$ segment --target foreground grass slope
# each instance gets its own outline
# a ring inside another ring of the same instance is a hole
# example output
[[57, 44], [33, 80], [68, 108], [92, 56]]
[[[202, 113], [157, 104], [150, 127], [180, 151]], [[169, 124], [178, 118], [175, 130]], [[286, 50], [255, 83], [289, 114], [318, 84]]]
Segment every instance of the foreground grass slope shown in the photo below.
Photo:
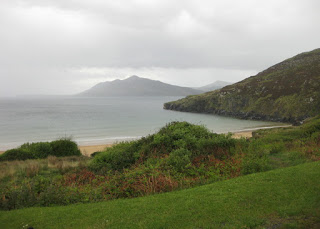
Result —
[[293, 167], [275, 170], [263, 173], [259, 173], [185, 190], [131, 199], [123, 199], [91, 204], [81, 204], [59, 207], [31, 208], [0, 212], [0, 228], [21, 228], [31, 226], [35, 228], [320, 228], [320, 162], [313, 162]]
[[290, 122], [294, 123], [315, 115], [319, 114], [320, 110], [320, 48], [309, 52], [303, 53], [286, 60], [267, 69], [254, 76], [248, 78], [240, 82], [225, 87], [221, 89], [198, 95], [190, 96], [180, 100], [164, 104], [164, 109], [192, 112], [208, 113], [225, 115], [249, 119], [258, 119], [276, 121]]

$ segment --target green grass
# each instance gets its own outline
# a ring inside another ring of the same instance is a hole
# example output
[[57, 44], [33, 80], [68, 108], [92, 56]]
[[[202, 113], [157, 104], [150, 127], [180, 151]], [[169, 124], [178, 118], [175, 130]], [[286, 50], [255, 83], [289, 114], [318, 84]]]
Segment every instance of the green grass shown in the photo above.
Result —
[[280, 226], [274, 228], [318, 228], [320, 224], [320, 161], [261, 173], [253, 174], [190, 189], [132, 199], [123, 199], [90, 204], [80, 204], [58, 207], [32, 208], [0, 212], [0, 228], [21, 228], [29, 226], [36, 228], [273, 228], [273, 226]]

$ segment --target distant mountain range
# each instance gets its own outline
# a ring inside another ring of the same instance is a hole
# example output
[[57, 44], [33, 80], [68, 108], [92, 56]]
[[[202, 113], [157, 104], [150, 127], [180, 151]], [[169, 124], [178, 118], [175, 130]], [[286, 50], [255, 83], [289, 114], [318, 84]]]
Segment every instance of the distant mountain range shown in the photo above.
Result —
[[195, 89], [200, 90], [206, 92], [216, 90], [224, 87], [233, 83], [229, 82], [221, 81], [216, 81], [213, 83], [209, 84], [205, 86], [194, 88]]
[[224, 115], [248, 119], [252, 119], [278, 121], [295, 123], [304, 119], [310, 117], [320, 114], [320, 48], [309, 52], [302, 53], [275, 65], [257, 74], [237, 83], [222, 88], [217, 90], [198, 95], [190, 96], [180, 100], [166, 103], [164, 105], [164, 109], [191, 112], [207, 113]]
[[[168, 84], [158, 81], [140, 77], [136, 76], [132, 76], [126, 79], [122, 80], [107, 81], [100, 83], [85, 91], [76, 95], [81, 96], [103, 97], [114, 96], [181, 96], [194, 95], [202, 93], [208, 89], [193, 88], [177, 86]], [[200, 88], [216, 88], [226, 83], [227, 82], [218, 81], [214, 83]]]

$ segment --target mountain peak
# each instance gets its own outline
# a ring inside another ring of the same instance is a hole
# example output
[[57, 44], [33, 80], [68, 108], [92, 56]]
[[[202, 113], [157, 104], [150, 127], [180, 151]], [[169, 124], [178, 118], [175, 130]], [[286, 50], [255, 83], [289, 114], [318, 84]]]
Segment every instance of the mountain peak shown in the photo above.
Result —
[[137, 75], [133, 75], [129, 77], [124, 80], [133, 80], [140, 79], [142, 78], [137, 76]]
[[216, 81], [213, 83], [200, 87], [196, 88], [197, 89], [205, 91], [205, 92], [210, 91], [216, 90], [224, 87], [233, 83], [222, 81], [218, 81], [220, 80]]
[[107, 96], [182, 96], [198, 94], [204, 91], [202, 91], [190, 88], [177, 86], [168, 84], [158, 81], [140, 77], [133, 75], [128, 78], [121, 80], [108, 81], [97, 85], [79, 94], [79, 95], [86, 96], [104, 97]]

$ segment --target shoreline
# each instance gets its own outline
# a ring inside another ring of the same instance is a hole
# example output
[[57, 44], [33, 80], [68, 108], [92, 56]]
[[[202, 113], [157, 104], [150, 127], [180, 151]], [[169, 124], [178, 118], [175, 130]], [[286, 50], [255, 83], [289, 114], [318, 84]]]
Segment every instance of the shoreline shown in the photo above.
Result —
[[[252, 137], [252, 133], [255, 131], [262, 129], [282, 128], [290, 127], [293, 125], [279, 125], [275, 126], [269, 126], [246, 129], [234, 131], [227, 132], [230, 133], [232, 133], [232, 137], [236, 139], [239, 139], [243, 137], [248, 139]], [[118, 143], [115, 143], [117, 142], [113, 143], [100, 144], [80, 145], [79, 143], [78, 147], [82, 154], [86, 156], [90, 156], [92, 153], [96, 152], [101, 151]], [[4, 150], [0, 150], [0, 154], [4, 153], [6, 151]], [[226, 133], [217, 133], [220, 134], [228, 134]]]
[[258, 130], [266, 129], [281, 128], [290, 127], [293, 125], [289, 124], [282, 124], [284, 125], [270, 126], [265, 126], [253, 128], [243, 129], [242, 130], [228, 131], [231, 133], [235, 133], [246, 132], [250, 131], [252, 132]]
[[236, 131], [234, 131], [230, 132], [235, 139], [240, 139], [242, 137], [247, 138], [251, 138], [254, 131], [266, 129], [281, 128], [291, 127], [293, 125], [277, 125], [279, 126], [274, 126], [260, 127], [247, 129]]
[[[252, 133], [255, 131], [262, 129], [266, 129], [281, 128], [291, 127], [293, 125], [276, 125], [278, 126], [273, 126], [261, 127], [246, 129], [235, 131], [229, 132], [232, 133], [232, 137], [236, 139], [239, 139], [243, 137], [248, 139], [252, 137]], [[104, 149], [112, 146], [118, 143], [109, 143], [109, 144], [89, 145], [80, 145], [78, 146], [82, 154], [86, 156], [90, 156], [91, 154], [95, 152], [104, 150]], [[219, 133], [222, 134], [224, 133]]]

